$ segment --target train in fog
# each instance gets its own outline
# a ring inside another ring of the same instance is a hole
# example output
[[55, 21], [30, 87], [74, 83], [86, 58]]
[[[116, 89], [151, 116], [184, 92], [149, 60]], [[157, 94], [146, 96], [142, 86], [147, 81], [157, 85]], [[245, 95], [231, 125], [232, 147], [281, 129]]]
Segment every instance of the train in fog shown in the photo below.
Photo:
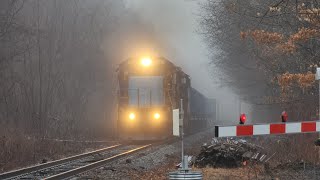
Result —
[[189, 76], [167, 59], [161, 57], [155, 58], [146, 57], [142, 58], [134, 58], [128, 59], [120, 64], [118, 68], [118, 83], [119, 87], [118, 96], [118, 112], [117, 127], [119, 138], [123, 140], [159, 140], [166, 139], [172, 136], [173, 126], [173, 109], [180, 109], [180, 99], [183, 99], [184, 118], [184, 131], [186, 134], [200, 131], [208, 127], [212, 126], [216, 118], [216, 100], [207, 98], [191, 86], [191, 81]]

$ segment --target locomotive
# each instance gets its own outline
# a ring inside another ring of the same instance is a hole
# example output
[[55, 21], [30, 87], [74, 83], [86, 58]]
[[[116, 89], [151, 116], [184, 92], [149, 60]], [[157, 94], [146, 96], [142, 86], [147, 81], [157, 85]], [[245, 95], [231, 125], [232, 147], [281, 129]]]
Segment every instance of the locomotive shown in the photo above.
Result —
[[118, 94], [118, 111], [117, 128], [119, 138], [123, 140], [160, 140], [168, 138], [172, 136], [173, 116], [173, 109], [177, 109], [181, 108], [180, 99], [183, 99], [182, 107], [184, 111], [184, 131], [186, 134], [196, 132], [208, 127], [212, 126], [216, 118], [216, 103], [215, 99], [208, 99], [195, 89], [191, 87], [191, 81], [189, 76], [171, 62], [163, 57], [151, 58], [147, 57], [141, 58], [130, 58], [120, 64], [118, 68], [118, 83], [119, 87]]

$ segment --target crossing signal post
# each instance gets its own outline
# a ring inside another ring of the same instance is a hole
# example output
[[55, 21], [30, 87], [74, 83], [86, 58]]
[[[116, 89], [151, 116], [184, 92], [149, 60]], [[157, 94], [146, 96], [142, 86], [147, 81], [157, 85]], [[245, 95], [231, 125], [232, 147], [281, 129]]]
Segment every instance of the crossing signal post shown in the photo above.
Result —
[[184, 116], [183, 103], [183, 99], [181, 99], [180, 102], [180, 114], [179, 121], [180, 119], [179, 127], [180, 131], [181, 143], [181, 155], [182, 157], [181, 162], [182, 168], [180, 169], [185, 170], [187, 171], [188, 169], [188, 167], [185, 167], [187, 162], [185, 162], [184, 153], [184, 141], [183, 136], [184, 138], [183, 120]]
[[319, 81], [319, 90], [318, 88], [319, 92], [319, 111], [318, 109], [319, 121], [320, 119], [320, 68], [317, 68], [316, 71], [315, 79]]
[[183, 120], [184, 116], [183, 103], [183, 99], [181, 99], [180, 102], [180, 110], [178, 109], [173, 110], [173, 135], [176, 136], [180, 136], [181, 138], [181, 162], [179, 170], [175, 172], [170, 172], [169, 175], [169, 179], [175, 180], [180, 179], [204, 179], [202, 178], [202, 174], [201, 172], [191, 171], [188, 167], [189, 156], [185, 156], [184, 153], [184, 142], [183, 138], [184, 134], [183, 129]]
[[[318, 113], [319, 119], [320, 121], [320, 68], [318, 67], [317, 66], [316, 71], [315, 80], [318, 80], [319, 84], [318, 82], [319, 86], [318, 90], [319, 92], [319, 108]], [[319, 138], [315, 141], [315, 145], [318, 146], [320, 146], [320, 132], [319, 134]], [[320, 160], [320, 148], [318, 151], [318, 156]]]

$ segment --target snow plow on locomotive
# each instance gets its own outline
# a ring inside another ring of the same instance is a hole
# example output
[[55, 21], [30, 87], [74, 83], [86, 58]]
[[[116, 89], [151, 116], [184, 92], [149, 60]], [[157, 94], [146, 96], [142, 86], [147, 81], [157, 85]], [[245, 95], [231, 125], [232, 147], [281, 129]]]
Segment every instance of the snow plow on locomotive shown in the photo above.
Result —
[[213, 99], [209, 99], [190, 86], [190, 77], [167, 59], [161, 57], [152, 59], [148, 57], [139, 59], [137, 58], [132, 58], [125, 61], [120, 64], [118, 70], [118, 81], [119, 85], [118, 98], [118, 118], [117, 123], [118, 137], [123, 140], [159, 140], [166, 139], [172, 136], [172, 110], [180, 108], [180, 99], [183, 99], [184, 117], [184, 130], [186, 133], [196, 132], [213, 125], [216, 118], [216, 101]]

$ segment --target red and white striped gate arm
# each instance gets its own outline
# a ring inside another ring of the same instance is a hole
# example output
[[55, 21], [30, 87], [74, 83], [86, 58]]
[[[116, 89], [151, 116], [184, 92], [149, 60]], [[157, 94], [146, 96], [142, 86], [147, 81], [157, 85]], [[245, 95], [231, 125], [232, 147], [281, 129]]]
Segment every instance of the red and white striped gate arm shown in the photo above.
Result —
[[314, 121], [292, 122], [281, 123], [261, 124], [242, 125], [228, 126], [215, 126], [215, 137], [224, 137], [245, 136], [263, 135], [282, 134], [301, 133], [305, 133], [320, 132], [320, 122], [319, 120], [318, 121]]

